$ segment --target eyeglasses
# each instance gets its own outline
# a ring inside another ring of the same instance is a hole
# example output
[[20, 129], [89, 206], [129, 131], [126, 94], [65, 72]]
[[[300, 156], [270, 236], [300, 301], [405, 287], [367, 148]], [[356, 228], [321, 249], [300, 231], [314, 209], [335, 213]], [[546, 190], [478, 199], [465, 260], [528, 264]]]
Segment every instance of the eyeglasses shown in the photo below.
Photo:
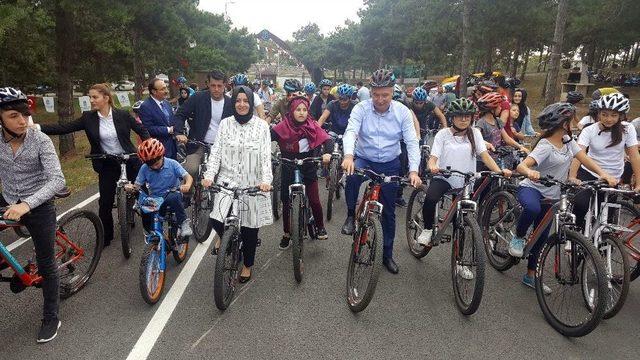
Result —
[[163, 157], [156, 157], [156, 158], [149, 160], [145, 161], [145, 164], [150, 167], [160, 160]]

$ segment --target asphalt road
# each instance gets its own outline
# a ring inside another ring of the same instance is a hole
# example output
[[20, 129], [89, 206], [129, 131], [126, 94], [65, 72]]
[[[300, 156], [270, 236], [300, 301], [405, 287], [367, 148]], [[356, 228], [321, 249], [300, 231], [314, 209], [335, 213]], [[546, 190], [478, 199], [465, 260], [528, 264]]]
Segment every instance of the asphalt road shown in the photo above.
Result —
[[[345, 282], [350, 239], [339, 234], [339, 230], [345, 215], [345, 205], [340, 201], [333, 221], [327, 224], [330, 240], [309, 243], [305, 250], [305, 277], [301, 285], [295, 282], [292, 271], [291, 250], [280, 251], [277, 247], [281, 234], [281, 221], [261, 230], [262, 245], [258, 251], [252, 280], [241, 288], [230, 308], [222, 314], [214, 305], [212, 284], [215, 259], [210, 253], [211, 240], [203, 245], [191, 243], [190, 258], [179, 266], [169, 257], [168, 278], [163, 299], [153, 307], [143, 301], [138, 289], [138, 271], [143, 241], [139, 226], [134, 231], [134, 253], [129, 260], [124, 260], [117, 242], [104, 251], [98, 268], [87, 287], [71, 298], [61, 303], [60, 314], [62, 325], [57, 338], [49, 344], [36, 345], [35, 338], [40, 323], [42, 299], [40, 289], [29, 289], [17, 295], [10, 292], [7, 285], [0, 292], [0, 359], [142, 359], [146, 357], [158, 359], [195, 358], [274, 358], [283, 359], [306, 358], [332, 359], [425, 358], [595, 358], [636, 359], [640, 346], [640, 282], [633, 283], [625, 306], [615, 318], [604, 322], [591, 334], [582, 338], [566, 338], [555, 332], [544, 320], [533, 291], [519, 283], [525, 267], [521, 264], [501, 275], [488, 266], [483, 301], [477, 313], [469, 317], [462, 316], [455, 307], [449, 270], [449, 246], [441, 246], [419, 261], [408, 253], [404, 236], [404, 209], [399, 209], [395, 254], [401, 273], [394, 275], [382, 270], [375, 296], [368, 308], [360, 314], [352, 314], [345, 303]], [[94, 194], [96, 190], [91, 188], [74, 195], [59, 207], [59, 213]], [[31, 246], [27, 243], [14, 251], [21, 259], [28, 255]], [[1, 242], [8, 244], [15, 240], [14, 233], [6, 231], [0, 234]], [[95, 200], [85, 207], [97, 211]]]

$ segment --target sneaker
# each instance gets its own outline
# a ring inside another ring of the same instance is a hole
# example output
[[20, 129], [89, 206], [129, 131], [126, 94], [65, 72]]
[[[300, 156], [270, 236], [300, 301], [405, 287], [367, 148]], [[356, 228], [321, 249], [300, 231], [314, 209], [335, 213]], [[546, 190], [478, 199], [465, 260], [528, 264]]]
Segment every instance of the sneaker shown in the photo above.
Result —
[[353, 216], [348, 216], [345, 221], [341, 230], [342, 234], [347, 235], [352, 235], [355, 230], [355, 220]]
[[468, 280], [472, 280], [474, 279], [474, 275], [472, 271], [470, 270], [468, 266], [457, 265], [457, 274], [459, 274], [463, 279]]
[[189, 218], [185, 219], [181, 225], [181, 234], [182, 238], [186, 238], [191, 236], [193, 235], [193, 231], [191, 227], [191, 222]]
[[54, 339], [57, 335], [58, 330], [61, 325], [61, 321], [57, 319], [53, 320], [42, 320], [42, 324], [37, 337], [37, 343], [46, 343]]
[[509, 245], [509, 249], [508, 250], [510, 255], [517, 258], [521, 258], [523, 256], [524, 252], [525, 242], [524, 244], [524, 239], [520, 238], [514, 236], [511, 241]]
[[[523, 277], [522, 282], [525, 285], [533, 289], [535, 289], [535, 278], [533, 277], [529, 277], [526, 273]], [[552, 291], [547, 285], [543, 284], [543, 291], [545, 295], [549, 295], [553, 292]]]
[[290, 237], [287, 237], [283, 236], [279, 245], [279, 249], [281, 250], [285, 250], [285, 249], [289, 248], [290, 244]]
[[433, 230], [425, 229], [423, 229], [417, 239], [417, 243], [420, 245], [427, 247], [431, 245], [431, 240], [433, 232]]
[[328, 235], [326, 229], [324, 228], [318, 228], [316, 232], [317, 239], [322, 240], [326, 240], [328, 239]]

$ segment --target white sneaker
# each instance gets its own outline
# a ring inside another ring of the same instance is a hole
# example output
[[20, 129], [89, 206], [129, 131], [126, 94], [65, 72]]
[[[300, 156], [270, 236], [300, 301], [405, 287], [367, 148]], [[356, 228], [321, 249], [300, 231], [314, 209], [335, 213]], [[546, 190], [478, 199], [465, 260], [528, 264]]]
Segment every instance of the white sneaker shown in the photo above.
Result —
[[470, 270], [468, 266], [457, 265], [457, 273], [460, 274], [461, 277], [466, 280], [472, 280], [474, 279], [474, 275], [472, 271]]
[[191, 227], [191, 223], [190, 219], [185, 219], [183, 223], [181, 225], [181, 236], [184, 237], [189, 237], [193, 235], [193, 231]]
[[420, 234], [417, 239], [417, 243], [423, 246], [430, 246], [433, 232], [433, 230], [424, 229]]

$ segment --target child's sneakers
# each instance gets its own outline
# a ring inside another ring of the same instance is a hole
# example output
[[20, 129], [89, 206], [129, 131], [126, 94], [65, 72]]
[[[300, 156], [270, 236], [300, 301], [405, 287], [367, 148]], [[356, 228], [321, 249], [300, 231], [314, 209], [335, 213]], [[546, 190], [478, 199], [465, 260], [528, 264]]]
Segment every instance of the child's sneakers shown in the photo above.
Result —
[[187, 240], [184, 242], [188, 241], [188, 237], [192, 236], [193, 235], [193, 231], [191, 225], [190, 219], [186, 218], [181, 225], [181, 238]]

